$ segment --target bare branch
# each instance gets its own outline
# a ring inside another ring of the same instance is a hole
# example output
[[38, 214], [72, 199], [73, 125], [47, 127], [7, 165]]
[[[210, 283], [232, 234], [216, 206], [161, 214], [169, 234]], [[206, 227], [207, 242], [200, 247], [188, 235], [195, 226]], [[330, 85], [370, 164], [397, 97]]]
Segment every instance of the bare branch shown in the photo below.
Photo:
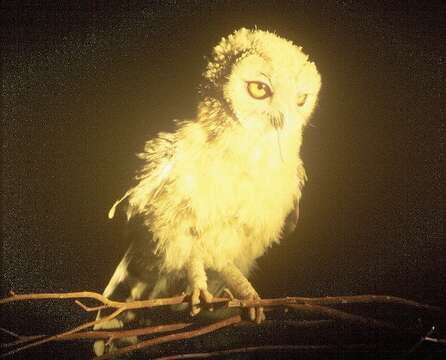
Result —
[[90, 307], [84, 304], [80, 301], [79, 300], [75, 300], [75, 303], [81, 307], [84, 310], [88, 312], [98, 311], [104, 309], [109, 308], [109, 306], [107, 305], [102, 305], [94, 307]]
[[180, 330], [188, 327], [192, 325], [192, 323], [177, 323], [175, 324], [162, 325], [133, 329], [129, 330], [113, 331], [104, 331], [100, 330], [96, 331], [88, 331], [72, 334], [66, 335], [57, 340], [68, 340], [91, 339], [106, 339], [110, 338], [115, 339], [135, 336], [148, 335], [165, 332]]
[[18, 294], [12, 293], [12, 295], [6, 298], [0, 299], [0, 305], [12, 302], [29, 300], [72, 299], [88, 298], [97, 300], [108, 307], [113, 308], [120, 308], [125, 307], [127, 310], [132, 309], [153, 307], [165, 305], [174, 305], [183, 303], [186, 295], [182, 295], [170, 298], [128, 302], [122, 302], [110, 300], [101, 294], [94, 292], [85, 291], [83, 292], [57, 293], [24, 294]]
[[0, 328], [0, 332], [1, 331], [17, 339], [13, 341], [8, 343], [4, 343], [0, 344], [0, 348], [6, 348], [15, 346], [41, 338], [47, 335], [41, 335], [27, 336], [19, 335], [9, 330], [4, 328]]
[[290, 305], [290, 309], [291, 308], [298, 310], [308, 311], [314, 314], [318, 314], [324, 316], [334, 319], [356, 323], [369, 327], [386, 329], [396, 331], [400, 330], [399, 328], [387, 322], [377, 320], [357, 315], [354, 315], [347, 312], [323, 306], [305, 304], [307, 305]]
[[185, 332], [176, 333], [143, 341], [140, 342], [133, 345], [121, 348], [111, 353], [106, 354], [95, 358], [96, 359], [110, 359], [122, 354], [141, 349], [147, 347], [157, 345], [168, 342], [187, 339], [194, 337], [203, 335], [234, 324], [239, 323], [241, 320], [240, 314], [232, 317], [219, 321], [207, 326], [202, 327], [198, 329]]
[[13, 347], [24, 343], [33, 341], [44, 337], [47, 335], [35, 335], [33, 336], [23, 336], [16, 340], [8, 343], [4, 343], [0, 344], [0, 348], [4, 348]]
[[376, 346], [365, 344], [354, 344], [346, 346], [336, 345], [274, 345], [256, 346], [225, 350], [210, 352], [179, 354], [168, 356], [155, 358], [154, 360], [170, 360], [187, 359], [206, 358], [225, 355], [243, 353], [261, 352], [277, 350], [279, 351], [294, 350], [308, 351], [309, 350], [332, 350], [330, 351], [349, 350], [372, 350], [376, 348]]
[[26, 349], [47, 343], [51, 341], [59, 340], [65, 336], [76, 333], [86, 328], [88, 328], [100, 323], [109, 321], [115, 318], [121, 313], [126, 310], [123, 306], [115, 311], [111, 314], [103, 318], [83, 324], [68, 331], [48, 337], [20, 347], [11, 351], [1, 355], [0, 357], [5, 357]]
[[0, 331], [1, 331], [9, 335], [19, 339], [20, 337], [21, 339], [21, 336], [11, 331], [4, 328], [0, 327]]
[[[225, 305], [228, 307], [241, 307], [243, 308], [256, 306], [271, 307], [307, 304], [322, 305], [343, 305], [359, 303], [381, 303], [398, 304], [434, 312], [445, 313], [444, 309], [438, 307], [427, 305], [397, 297], [381, 295], [362, 295], [358, 296], [336, 297], [320, 297], [316, 298], [300, 297], [289, 297], [272, 299], [244, 300], [232, 299], [215, 297], [208, 303]], [[110, 300], [101, 294], [94, 292], [86, 291], [82, 292], [58, 293], [24, 294], [13, 294], [6, 298], [0, 299], [0, 305], [12, 302], [30, 300], [70, 299], [76, 299], [87, 298], [94, 299], [102, 303], [107, 308], [120, 308], [124, 307], [128, 310], [135, 309], [149, 308], [169, 305], [188, 304], [186, 300], [188, 295], [183, 294], [176, 297], [145, 300], [141, 301], [123, 302]], [[95, 308], [84, 305], [83, 307], [85, 311], [94, 311]]]
[[[108, 342], [122, 337], [139, 336], [171, 331], [177, 331], [189, 327], [192, 323], [183, 323], [155, 326], [129, 330], [115, 331], [84, 331], [92, 326], [112, 320], [124, 312], [131, 309], [135, 310], [169, 305], [188, 304], [187, 295], [183, 294], [176, 297], [128, 302], [113, 301], [98, 293], [85, 291], [81, 292], [29, 294], [17, 294], [11, 291], [9, 297], [0, 300], [0, 305], [20, 301], [74, 299], [77, 305], [87, 312], [92, 312], [108, 308], [114, 309], [110, 314], [99, 319], [82, 324], [67, 331], [51, 336], [42, 335], [30, 336], [21, 336], [9, 330], [0, 328], [0, 330], [17, 339], [9, 343], [2, 344], [3, 348], [22, 345], [0, 356], [5, 357], [36, 346], [53, 341], [60, 341], [84, 339], [108, 339]], [[261, 306], [268, 310], [283, 306], [285, 311], [289, 308], [326, 318], [358, 324], [367, 327], [391, 330], [412, 335], [420, 333], [406, 328], [402, 329], [388, 322], [354, 314], [330, 307], [354, 304], [393, 304], [406, 306], [414, 309], [427, 311], [436, 315], [445, 316], [445, 311], [438, 307], [421, 304], [408, 300], [390, 296], [368, 295], [359, 296], [307, 298], [303, 297], [290, 297], [271, 299], [249, 300], [242, 300], [233, 298], [215, 298], [210, 302], [216, 306], [242, 308]], [[130, 346], [122, 348], [110, 354], [103, 355], [100, 359], [104, 359], [114, 357], [120, 354], [167, 342], [190, 338], [211, 332], [227, 326], [244, 323], [238, 315], [194, 330], [179, 332], [146, 340]], [[97, 306], [88, 306], [78, 299], [94, 299], [102, 304]], [[421, 339], [430, 340], [430, 333]], [[245, 351], [257, 351], [256, 347], [244, 349], [253, 349]], [[438, 342], [445, 342], [441, 339], [432, 339]], [[289, 322], [294, 320], [284, 320], [281, 322]]]

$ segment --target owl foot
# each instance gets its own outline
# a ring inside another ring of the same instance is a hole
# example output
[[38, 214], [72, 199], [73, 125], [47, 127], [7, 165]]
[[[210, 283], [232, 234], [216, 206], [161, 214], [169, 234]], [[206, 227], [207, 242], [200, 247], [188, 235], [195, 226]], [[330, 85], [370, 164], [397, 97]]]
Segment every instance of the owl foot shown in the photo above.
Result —
[[[106, 353], [112, 352], [121, 347], [131, 345], [137, 343], [138, 339], [135, 335], [131, 337], [128, 337], [116, 339], [111, 339], [107, 342], [103, 340], [98, 340], [94, 342], [93, 349], [96, 355], [100, 356]], [[134, 321], [137, 314], [130, 310], [111, 320], [105, 321], [94, 325], [93, 330], [113, 330], [122, 329], [126, 327], [126, 325]], [[96, 319], [98, 320], [101, 319], [101, 311], [99, 311]]]
[[[127, 337], [114, 340], [110, 339], [107, 343], [103, 340], [98, 340], [94, 342], [93, 348], [94, 352], [97, 356], [101, 356], [105, 353], [113, 352], [120, 347], [131, 345], [137, 343], [137, 336], [133, 337]], [[129, 322], [133, 319], [135, 315], [132, 311], [128, 311], [124, 316], [120, 316], [120, 320], [116, 318], [102, 323], [96, 324], [93, 329], [96, 330], [112, 330], [121, 329]], [[97, 318], [100, 319], [100, 312]]]
[[124, 347], [138, 343], [138, 338], [135, 336], [131, 337], [127, 337], [114, 340], [108, 340], [110, 341], [106, 342], [103, 340], [97, 340], [94, 344], [93, 350], [96, 355], [97, 356], [101, 356], [108, 353], [111, 353], [117, 350], [122, 347]]
[[201, 299], [206, 303], [210, 304], [214, 296], [206, 289], [194, 288], [192, 292], [190, 297], [191, 309], [190, 313], [192, 317], [193, 316], [197, 315], [201, 310], [200, 305], [200, 299]]
[[[225, 282], [240, 299], [249, 300], [260, 300], [260, 297], [249, 281], [245, 276], [235, 265], [230, 263], [224, 268], [220, 274]], [[259, 324], [265, 320], [265, 316], [264, 312], [263, 307], [259, 306], [253, 307], [248, 307], [249, 319]], [[229, 292], [229, 296], [233, 296], [231, 292]]]

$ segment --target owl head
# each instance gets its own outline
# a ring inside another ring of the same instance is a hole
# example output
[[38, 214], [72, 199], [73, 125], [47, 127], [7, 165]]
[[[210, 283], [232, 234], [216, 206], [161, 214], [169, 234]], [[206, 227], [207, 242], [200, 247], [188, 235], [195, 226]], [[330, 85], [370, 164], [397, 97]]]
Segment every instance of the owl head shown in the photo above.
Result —
[[213, 50], [211, 58], [204, 73], [200, 90], [203, 97], [202, 102], [215, 109], [222, 108], [228, 117], [248, 129], [254, 131], [264, 131], [299, 128], [306, 124], [315, 107], [321, 84], [321, 78], [314, 63], [310, 62], [307, 55], [302, 52], [302, 48], [296, 46], [291, 42], [267, 31], [253, 30], [243, 28], [223, 39]]

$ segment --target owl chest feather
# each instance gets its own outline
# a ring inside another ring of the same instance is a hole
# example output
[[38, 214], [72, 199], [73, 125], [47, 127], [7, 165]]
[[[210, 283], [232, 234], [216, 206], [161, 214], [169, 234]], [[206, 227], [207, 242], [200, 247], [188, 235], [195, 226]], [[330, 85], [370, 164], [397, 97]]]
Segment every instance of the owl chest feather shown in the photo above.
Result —
[[[200, 252], [207, 266], [217, 269], [231, 260], [247, 272], [254, 259], [262, 255], [267, 247], [279, 239], [284, 220], [299, 193], [299, 182], [297, 177], [298, 149], [289, 142], [284, 142], [280, 150], [274, 134], [253, 139], [236, 133], [229, 136], [219, 143], [206, 147], [193, 141], [184, 143], [180, 148], [186, 161], [179, 162], [171, 174], [176, 178], [171, 188], [164, 200], [182, 207], [186, 206], [190, 210], [181, 220], [163, 227], [162, 237], [166, 240], [165, 245], [173, 250], [178, 261], [179, 246], [174, 247], [174, 236], [178, 245], [182, 244], [186, 252]], [[159, 204], [163, 206], [165, 212], [168, 207], [173, 212], [182, 213], [181, 209]]]

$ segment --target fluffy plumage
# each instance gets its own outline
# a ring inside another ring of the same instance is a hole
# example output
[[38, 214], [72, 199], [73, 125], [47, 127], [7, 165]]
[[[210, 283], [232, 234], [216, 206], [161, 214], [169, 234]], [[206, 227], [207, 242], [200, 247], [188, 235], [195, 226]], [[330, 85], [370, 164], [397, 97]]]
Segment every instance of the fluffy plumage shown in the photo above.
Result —
[[[192, 293], [192, 313], [199, 312], [199, 299], [207, 300], [226, 286], [238, 297], [254, 298], [259, 296], [247, 279], [255, 261], [274, 243], [279, 241], [285, 228], [293, 230], [298, 214], [298, 205], [305, 178], [305, 171], [299, 154], [302, 141], [302, 131], [315, 107], [321, 82], [317, 69], [300, 48], [272, 33], [256, 30], [240, 29], [222, 40], [214, 49], [202, 79], [196, 119], [178, 122], [174, 133], [161, 133], [154, 139], [148, 141], [139, 157], [145, 161], [136, 178], [138, 182], [110, 209], [109, 218], [122, 207], [130, 221], [142, 221], [145, 236], [136, 239], [115, 272], [104, 294], [113, 298], [119, 295], [128, 300], [149, 297], [171, 296], [186, 291]], [[261, 308], [251, 312], [252, 318], [259, 322], [265, 317]]]

